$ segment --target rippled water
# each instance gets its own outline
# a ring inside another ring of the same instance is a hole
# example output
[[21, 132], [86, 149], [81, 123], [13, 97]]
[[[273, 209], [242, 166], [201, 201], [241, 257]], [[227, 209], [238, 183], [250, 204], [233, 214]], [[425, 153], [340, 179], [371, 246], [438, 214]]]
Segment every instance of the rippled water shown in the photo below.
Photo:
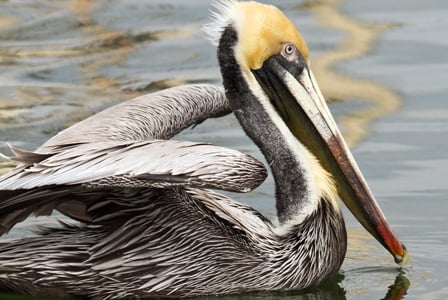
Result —
[[[448, 195], [445, 171], [448, 167], [448, 107], [447, 103], [448, 43], [446, 39], [448, 4], [441, 1], [355, 1], [322, 0], [318, 1], [280, 1], [276, 2], [296, 23], [308, 41], [311, 51], [314, 70], [327, 99], [335, 101], [330, 105], [353, 148], [354, 154], [390, 222], [408, 248], [411, 256], [408, 265], [400, 270], [380, 246], [368, 236], [347, 212], [350, 242], [347, 258], [338, 277], [310, 291], [290, 293], [268, 293], [223, 297], [219, 299], [401, 299], [406, 292], [406, 299], [443, 299], [448, 297], [448, 231], [447, 227]], [[37, 1], [0, 1], [0, 141], [31, 150], [60, 130], [104, 108], [143, 93], [178, 84], [196, 82], [220, 83], [214, 48], [203, 38], [199, 27], [207, 21], [209, 1], [124, 1]], [[178, 139], [201, 140], [233, 147], [260, 156], [253, 144], [245, 137], [232, 116], [204, 122], [193, 131], [187, 130]], [[248, 196], [237, 195], [239, 199], [273, 217], [273, 182], [269, 179], [267, 183]], [[15, 231], [16, 236], [34, 226], [36, 220], [25, 224]], [[0, 161], [0, 170], [4, 172], [10, 165]], [[0, 152], [7, 151], [5, 145], [0, 145]]]

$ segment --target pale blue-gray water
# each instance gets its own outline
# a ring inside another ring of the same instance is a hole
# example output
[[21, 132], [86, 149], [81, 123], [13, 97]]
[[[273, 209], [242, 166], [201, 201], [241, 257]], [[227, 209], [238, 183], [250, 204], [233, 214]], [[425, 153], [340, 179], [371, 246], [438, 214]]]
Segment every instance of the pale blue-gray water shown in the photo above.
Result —
[[[221, 297], [225, 299], [419, 299], [446, 299], [448, 295], [448, 193], [445, 171], [448, 167], [448, 62], [447, 56], [448, 2], [432, 0], [367, 1], [347, 0], [293, 1], [274, 1], [296, 24], [308, 42], [311, 52], [312, 66], [341, 128], [352, 148], [353, 153], [387, 218], [409, 250], [409, 263], [401, 269], [395, 265], [391, 257], [361, 227], [349, 213], [345, 212], [349, 233], [349, 252], [338, 277], [326, 284], [310, 290], [291, 293], [262, 293]], [[200, 82], [221, 84], [214, 48], [204, 37], [200, 26], [208, 22], [209, 1], [154, 0], [150, 1], [124, 0], [29, 1], [0, 1], [0, 152], [8, 152], [5, 143], [32, 150], [60, 130], [106, 107], [144, 93], [179, 84]], [[257, 149], [244, 134], [232, 116], [210, 120], [175, 138], [181, 140], [205, 141], [230, 147], [261, 157]], [[252, 205], [270, 217], [275, 217], [273, 183], [270, 177], [265, 184], [250, 194], [235, 196], [238, 200]], [[23, 235], [38, 224], [55, 222], [50, 218], [27, 221], [12, 233], [12, 237]], [[0, 161], [0, 171], [5, 172], [12, 165]], [[14, 296], [7, 294], [0, 299], [9, 299]]]

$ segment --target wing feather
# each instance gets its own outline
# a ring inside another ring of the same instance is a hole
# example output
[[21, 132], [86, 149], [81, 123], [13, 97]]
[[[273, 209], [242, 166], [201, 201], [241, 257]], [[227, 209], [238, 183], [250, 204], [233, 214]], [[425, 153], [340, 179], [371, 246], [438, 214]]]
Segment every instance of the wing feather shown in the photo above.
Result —
[[46, 152], [54, 146], [84, 142], [115, 141], [128, 141], [162, 139], [169, 139], [184, 129], [202, 122], [208, 118], [219, 117], [232, 112], [222, 87], [206, 84], [194, 84], [175, 87], [148, 94], [117, 104], [75, 124], [54, 136], [38, 149], [39, 153]]
[[[210, 117], [217, 117], [230, 113], [230, 108], [222, 88], [210, 85], [189, 85], [165, 90], [126, 101], [79, 122], [56, 135], [35, 151], [28, 151], [11, 146], [11, 152], [16, 156], [9, 158], [0, 154], [1, 159], [10, 159], [18, 163], [17, 167], [0, 178], [0, 235], [10, 230], [14, 224], [25, 219], [32, 213], [39, 215], [48, 214], [55, 209], [79, 221], [90, 223], [114, 222], [117, 217], [131, 216], [136, 208], [147, 205], [153, 200], [152, 193], [158, 194], [162, 188], [210, 188], [241, 192], [246, 192], [258, 186], [266, 178], [266, 171], [263, 165], [251, 156], [232, 150], [207, 144], [161, 140], [170, 138], [185, 128], [199, 123]], [[212, 197], [210, 204], [220, 199]], [[143, 197], [135, 196], [147, 192]]]
[[[148, 186], [152, 184], [177, 185], [206, 187], [239, 192], [247, 192], [258, 186], [266, 178], [266, 171], [262, 163], [249, 155], [227, 148], [202, 143], [184, 142], [168, 140], [155, 140], [151, 141], [129, 142], [115, 141], [84, 143], [62, 147], [59, 151], [50, 155], [40, 154], [35, 157], [39, 159], [20, 172], [0, 178], [0, 190], [27, 190], [46, 186], [59, 185], [80, 185], [115, 188], [119, 186], [134, 187]], [[26, 154], [29, 160], [32, 155]]]
[[[58, 149], [54, 148], [51, 154], [34, 154], [25, 150], [15, 151], [18, 161], [26, 161], [29, 165], [22, 163], [18, 169], [14, 170], [0, 178], [0, 217], [0, 235], [8, 231], [17, 223], [24, 220], [32, 213], [36, 215], [48, 215], [54, 208], [70, 217], [83, 222], [103, 223], [123, 215], [126, 208], [126, 201], [143, 201], [143, 199], [125, 195], [115, 203], [108, 195], [113, 194], [123, 189], [130, 190], [147, 190], [179, 186], [184, 188], [189, 187], [213, 188], [239, 192], [246, 192], [258, 186], [266, 177], [266, 171], [262, 163], [250, 156], [234, 150], [207, 144], [166, 140], [154, 140], [137, 142], [121, 141], [96, 142], [68, 145]], [[129, 209], [135, 208], [136, 203], [129, 203]], [[150, 197], [145, 201], [152, 201]]]

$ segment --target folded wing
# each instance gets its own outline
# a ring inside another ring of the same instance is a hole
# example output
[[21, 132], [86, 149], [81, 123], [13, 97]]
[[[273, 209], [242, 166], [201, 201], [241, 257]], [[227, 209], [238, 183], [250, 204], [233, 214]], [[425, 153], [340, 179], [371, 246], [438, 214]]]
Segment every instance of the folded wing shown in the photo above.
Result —
[[[94, 223], [102, 218], [102, 213], [109, 218], [114, 215], [113, 211], [140, 205], [144, 199], [142, 190], [157, 190], [169, 188], [208, 188], [239, 192], [247, 192], [259, 185], [266, 178], [266, 171], [262, 163], [250, 156], [234, 150], [207, 144], [158, 139], [168, 139], [183, 129], [203, 121], [207, 118], [219, 116], [230, 112], [222, 88], [208, 85], [192, 85], [167, 90], [133, 99], [110, 108], [72, 126], [57, 135], [33, 152], [11, 147], [14, 157], [10, 158], [18, 163], [17, 167], [0, 178], [0, 235], [8, 231], [17, 223], [27, 218], [30, 214], [41, 215], [49, 214], [55, 209], [77, 220]], [[133, 193], [138, 193], [140, 197], [132, 197]], [[147, 201], [151, 201], [151, 197], [148, 193]]]
[[[14, 150], [18, 156], [11, 159], [28, 164], [26, 167], [22, 165], [19, 172], [12, 172], [4, 176], [0, 182], [0, 191], [16, 191], [53, 186], [69, 186], [80, 185], [87, 188], [123, 188], [183, 186], [212, 188], [237, 192], [248, 192], [263, 182], [266, 176], [266, 171], [262, 163], [249, 155], [227, 148], [202, 143], [184, 142], [169, 140], [153, 140], [151, 141], [127, 142], [113, 141], [84, 143], [64, 146], [54, 150], [49, 154]], [[8, 202], [4, 200], [0, 204], [0, 208]]]

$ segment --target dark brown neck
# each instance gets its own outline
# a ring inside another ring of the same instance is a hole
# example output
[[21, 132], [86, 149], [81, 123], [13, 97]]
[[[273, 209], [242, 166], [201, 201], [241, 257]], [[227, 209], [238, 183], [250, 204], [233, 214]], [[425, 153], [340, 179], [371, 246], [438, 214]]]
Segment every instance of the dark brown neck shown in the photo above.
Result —
[[285, 134], [281, 132], [260, 101], [252, 92], [248, 85], [234, 54], [234, 47], [237, 41], [237, 36], [235, 30], [229, 26], [223, 33], [218, 49], [218, 57], [227, 97], [231, 107], [242, 127], [250, 138], [255, 142], [265, 157], [272, 171], [276, 186], [276, 204], [279, 221], [283, 223], [293, 219], [299, 212], [303, 211], [310, 194], [311, 194], [310, 187], [306, 179], [308, 170], [306, 170], [299, 160], [296, 152], [292, 150], [286, 139]]

